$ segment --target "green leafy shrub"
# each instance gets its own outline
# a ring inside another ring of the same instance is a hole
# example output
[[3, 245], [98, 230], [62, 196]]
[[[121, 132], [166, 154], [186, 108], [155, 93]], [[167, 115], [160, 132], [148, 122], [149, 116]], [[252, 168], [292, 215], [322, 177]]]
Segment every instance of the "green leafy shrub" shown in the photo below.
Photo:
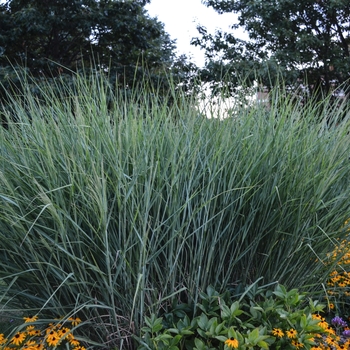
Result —
[[[313, 300], [306, 301], [306, 296], [295, 289], [288, 291], [281, 285], [277, 285], [274, 291], [268, 291], [257, 288], [253, 294], [251, 290], [234, 302], [228, 300], [225, 294], [221, 295], [211, 287], [207, 288], [207, 293], [201, 293], [201, 301], [198, 305], [198, 316], [194, 317], [187, 315], [179, 318], [178, 309], [162, 317], [153, 316], [144, 318], [146, 326], [141, 329], [141, 336], [136, 338], [139, 343], [138, 350], [161, 349], [173, 350], [184, 349], [208, 350], [229, 348], [246, 349], [281, 349], [285, 350], [304, 349], [321, 349], [324, 344], [331, 341], [333, 345], [346, 346], [350, 345], [350, 341], [338, 337], [335, 332], [320, 315], [324, 310], [324, 306]], [[173, 323], [168, 323], [170, 318]]]

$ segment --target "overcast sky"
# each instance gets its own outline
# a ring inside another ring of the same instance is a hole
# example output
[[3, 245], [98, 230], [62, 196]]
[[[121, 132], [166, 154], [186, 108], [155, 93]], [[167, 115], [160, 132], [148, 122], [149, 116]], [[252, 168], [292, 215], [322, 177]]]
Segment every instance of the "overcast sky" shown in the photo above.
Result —
[[[193, 61], [199, 66], [204, 66], [204, 52], [197, 47], [190, 45], [191, 38], [200, 36], [195, 27], [199, 24], [206, 27], [210, 33], [214, 33], [217, 28], [229, 30], [229, 26], [237, 22], [237, 16], [231, 13], [220, 15], [212, 9], [202, 4], [201, 0], [151, 0], [151, 3], [145, 6], [151, 17], [156, 17], [165, 24], [165, 29], [170, 35], [172, 39], [177, 39], [177, 46], [179, 54], [185, 53], [189, 56], [193, 57]], [[246, 37], [243, 32], [238, 32], [237, 35], [242, 38]]]

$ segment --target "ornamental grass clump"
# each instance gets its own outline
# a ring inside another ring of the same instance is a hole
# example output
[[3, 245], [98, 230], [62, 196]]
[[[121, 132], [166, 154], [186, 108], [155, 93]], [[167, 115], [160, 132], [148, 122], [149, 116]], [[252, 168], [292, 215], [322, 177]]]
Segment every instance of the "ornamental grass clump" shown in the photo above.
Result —
[[268, 110], [259, 106], [237, 107], [233, 117], [222, 120], [205, 118], [205, 110], [198, 111], [196, 96], [183, 94], [174, 88], [160, 100], [156, 88], [145, 85], [139, 89], [119, 90], [106, 82], [102, 75], [74, 76], [69, 86], [58, 79], [54, 88], [44, 82], [36, 87], [39, 95], [24, 86], [25, 95], [10, 97], [12, 102], [1, 109], [1, 117], [5, 124], [0, 130], [0, 293], [7, 291], [3, 309], [41, 310], [54, 315], [76, 310], [90, 326], [80, 328], [86, 337], [107, 347], [132, 348], [132, 338], [144, 325], [145, 316], [167, 311], [174, 301], [193, 301], [194, 308], [201, 292], [211, 285], [221, 291], [245, 286], [262, 277], [265, 284], [278, 281], [290, 288], [298, 287], [310, 292], [320, 293], [336, 263], [326, 254], [348, 235], [340, 228], [350, 211], [349, 116], [334, 109], [325, 102], [327, 115], [320, 121], [319, 108], [297, 106], [286, 99], [272, 100]]

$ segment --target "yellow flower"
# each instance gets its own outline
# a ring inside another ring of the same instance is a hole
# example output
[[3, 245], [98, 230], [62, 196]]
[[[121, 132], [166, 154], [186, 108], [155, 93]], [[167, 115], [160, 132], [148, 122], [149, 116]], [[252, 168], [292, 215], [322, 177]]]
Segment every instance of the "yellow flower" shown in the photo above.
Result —
[[329, 336], [329, 334], [334, 335], [336, 334], [335, 330], [331, 327], [329, 325], [327, 329], [325, 329], [325, 331]]
[[57, 333], [54, 329], [50, 328], [49, 327], [46, 331], [46, 335], [49, 336], [53, 336], [57, 335]]
[[285, 335], [284, 334], [282, 330], [278, 328], [274, 328], [272, 331], [272, 333], [273, 335], [278, 337], [281, 338]]
[[33, 336], [40, 337], [42, 334], [40, 330], [39, 329], [35, 329], [37, 330], [34, 330], [29, 333], [28, 334], [28, 335]]
[[295, 340], [294, 340], [291, 342], [294, 347], [296, 347], [296, 349], [299, 349], [303, 347], [304, 345], [301, 343]]
[[36, 345], [36, 342], [33, 340], [29, 340], [23, 345], [28, 346]]
[[232, 337], [228, 339], [225, 342], [225, 343], [228, 347], [237, 348], [238, 348], [239, 344], [238, 340]]
[[71, 332], [67, 334], [66, 339], [68, 341], [75, 339], [74, 338], [74, 336]]
[[296, 338], [297, 334], [297, 331], [294, 329], [289, 329], [291, 330], [287, 331], [286, 332], [287, 337], [293, 339], [291, 338]]
[[69, 339], [69, 343], [74, 347], [80, 346], [80, 343], [77, 339], [73, 338], [71, 339]]
[[327, 344], [331, 346], [335, 344], [335, 340], [328, 336], [325, 341], [326, 341]]
[[26, 337], [24, 333], [20, 332], [18, 332], [18, 334], [17, 332], [13, 338], [12, 337], [11, 343], [18, 346], [19, 345], [24, 341]]
[[37, 349], [36, 345], [37, 345], [35, 341], [31, 340], [29, 341], [27, 341], [21, 349], [22, 350], [35, 350]]
[[327, 330], [329, 326], [329, 325], [326, 321], [322, 321], [318, 323], [318, 327], [319, 326], [325, 330]]
[[75, 349], [73, 350], [85, 350], [87, 349], [83, 346], [78, 346], [73, 348]]
[[5, 344], [7, 340], [4, 336], [5, 335], [0, 333], [0, 345]]
[[35, 329], [35, 328], [32, 324], [31, 326], [27, 326], [26, 329], [27, 335], [32, 336], [40, 336], [41, 334], [40, 330]]
[[78, 317], [71, 317], [70, 316], [69, 321], [71, 321], [72, 325], [75, 326], [76, 326], [82, 322], [80, 318]]
[[52, 330], [53, 331], [50, 331], [46, 338], [46, 341], [49, 346], [57, 346], [60, 340], [60, 338], [57, 332]]
[[62, 338], [66, 336], [68, 333], [69, 335], [70, 329], [66, 327], [64, 327], [60, 329], [59, 328], [58, 333], [57, 331], [59, 337]]
[[25, 322], [26, 323], [31, 322], [35, 322], [38, 318], [38, 316], [28, 316], [30, 317], [25, 317], [23, 318]]
[[46, 339], [46, 341], [49, 346], [56, 347], [58, 344], [60, 340], [61, 339], [57, 336], [48, 336]]

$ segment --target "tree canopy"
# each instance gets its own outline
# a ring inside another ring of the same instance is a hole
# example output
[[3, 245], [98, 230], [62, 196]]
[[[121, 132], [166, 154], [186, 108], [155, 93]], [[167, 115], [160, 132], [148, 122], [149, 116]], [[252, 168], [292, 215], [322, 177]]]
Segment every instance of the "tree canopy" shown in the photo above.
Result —
[[216, 71], [224, 68], [232, 75], [237, 71], [250, 82], [258, 77], [264, 85], [270, 86], [274, 84], [277, 71], [281, 73], [287, 84], [293, 84], [300, 81], [307, 82], [308, 86], [315, 91], [320, 87], [325, 91], [329, 92], [334, 84], [344, 83], [350, 76], [350, 5], [349, 0], [206, 0], [205, 4], [213, 8], [220, 13], [233, 13], [238, 14], [238, 23], [232, 25], [232, 29], [242, 28], [249, 34], [249, 40], [245, 41], [236, 38], [234, 34], [218, 31], [213, 35], [208, 34], [205, 27], [198, 28], [203, 37], [192, 40], [194, 44], [206, 49], [207, 67], [203, 74], [209, 80], [214, 78]]
[[[3, 74], [0, 80], [4, 81], [4, 77], [15, 66], [26, 67], [34, 77], [55, 77], [65, 73], [91, 67], [101, 69], [115, 76], [119, 76], [120, 82], [130, 85], [138, 71], [140, 76], [147, 74], [154, 75], [157, 79], [163, 71], [175, 65], [177, 61], [174, 53], [175, 43], [165, 31], [163, 23], [154, 18], [150, 17], [144, 7], [150, 0], [115, 1], [111, 0], [35, 0], [31, 1], [21, 0], [10, 0], [0, 6], [0, 64]], [[180, 63], [184, 66], [184, 58], [180, 58]]]

